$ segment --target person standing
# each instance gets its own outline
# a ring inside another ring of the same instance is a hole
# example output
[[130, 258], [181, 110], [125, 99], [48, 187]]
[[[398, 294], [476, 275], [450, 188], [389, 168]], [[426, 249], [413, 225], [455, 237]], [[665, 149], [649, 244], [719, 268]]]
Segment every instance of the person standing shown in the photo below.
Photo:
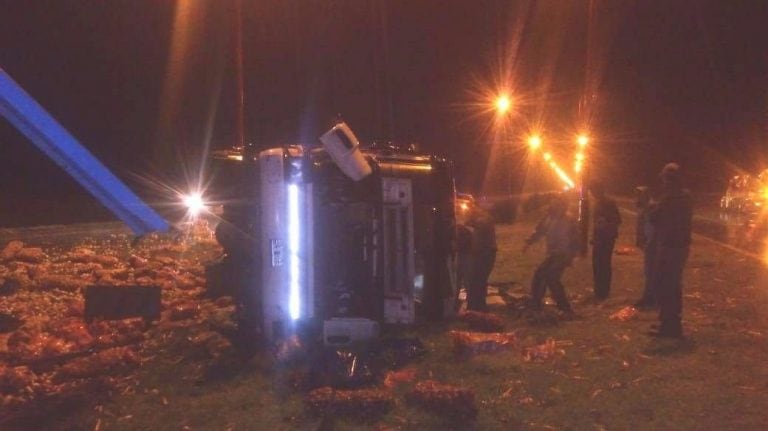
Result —
[[467, 310], [483, 312], [487, 310], [486, 298], [488, 278], [495, 264], [497, 249], [495, 226], [493, 219], [489, 213], [477, 206], [473, 206], [467, 225], [472, 230], [471, 247], [471, 267], [469, 283], [469, 288], [467, 292]]
[[682, 276], [689, 253], [691, 241], [693, 210], [692, 199], [689, 192], [684, 188], [678, 163], [667, 163], [660, 173], [662, 183], [663, 193], [659, 202], [649, 213], [649, 220], [653, 228], [656, 239], [656, 276], [660, 309], [659, 319], [660, 323], [657, 330], [649, 332], [650, 336], [669, 338], [681, 338], [683, 335], [681, 319], [682, 311]]
[[618, 228], [621, 223], [621, 218], [615, 201], [606, 195], [602, 183], [594, 182], [590, 184], [590, 191], [595, 199], [593, 218], [592, 256], [594, 288], [594, 295], [597, 300], [605, 300], [609, 297], [612, 275], [612, 257], [616, 239], [618, 235]]
[[546, 256], [544, 260], [537, 268], [534, 274], [531, 287], [531, 301], [530, 306], [535, 310], [540, 310], [543, 298], [548, 287], [558, 308], [567, 317], [573, 317], [573, 311], [565, 293], [561, 278], [566, 268], [571, 265], [573, 258], [578, 251], [579, 247], [577, 222], [567, 214], [567, 202], [561, 198], [555, 198], [550, 204], [547, 215], [538, 223], [534, 232], [525, 242], [523, 252], [540, 239], [546, 237]]
[[649, 213], [653, 208], [650, 193], [647, 187], [641, 186], [636, 188], [636, 207], [638, 211], [636, 226], [636, 244], [637, 248], [643, 251], [644, 263], [644, 288], [642, 296], [633, 306], [640, 308], [652, 308], [658, 306], [658, 296], [656, 286], [655, 274], [656, 242], [652, 226], [649, 219]]

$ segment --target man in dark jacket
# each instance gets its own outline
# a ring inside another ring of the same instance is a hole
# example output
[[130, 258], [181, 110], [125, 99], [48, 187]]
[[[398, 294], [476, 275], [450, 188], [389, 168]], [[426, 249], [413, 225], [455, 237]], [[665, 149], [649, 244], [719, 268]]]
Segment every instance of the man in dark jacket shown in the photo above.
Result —
[[595, 199], [593, 218], [592, 256], [594, 285], [594, 295], [597, 300], [607, 299], [609, 295], [612, 275], [612, 257], [616, 239], [618, 235], [618, 227], [621, 223], [621, 218], [615, 201], [607, 196], [601, 183], [594, 182], [590, 184], [590, 191]]
[[663, 187], [663, 195], [658, 203], [649, 214], [649, 220], [653, 228], [656, 241], [656, 278], [660, 307], [660, 324], [657, 330], [648, 334], [657, 337], [681, 338], [683, 334], [681, 322], [682, 306], [682, 275], [689, 253], [691, 241], [692, 219], [692, 200], [689, 192], [683, 188], [679, 165], [675, 163], [665, 165], [660, 175]]

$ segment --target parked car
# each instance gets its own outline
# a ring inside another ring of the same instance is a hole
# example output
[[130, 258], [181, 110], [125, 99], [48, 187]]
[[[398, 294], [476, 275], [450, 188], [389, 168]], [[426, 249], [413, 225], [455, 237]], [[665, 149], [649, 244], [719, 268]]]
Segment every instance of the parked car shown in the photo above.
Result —
[[722, 210], [731, 211], [741, 213], [752, 213], [760, 211], [764, 205], [768, 204], [768, 169], [756, 177], [746, 174], [734, 176], [730, 181], [726, 190], [720, 201], [720, 206]]

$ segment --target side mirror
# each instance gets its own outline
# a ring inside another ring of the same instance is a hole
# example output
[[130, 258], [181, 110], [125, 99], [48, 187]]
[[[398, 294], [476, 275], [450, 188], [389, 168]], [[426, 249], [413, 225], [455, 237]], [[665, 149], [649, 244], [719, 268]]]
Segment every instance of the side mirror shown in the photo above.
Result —
[[319, 138], [325, 149], [343, 173], [355, 181], [359, 181], [372, 173], [372, 169], [365, 159], [359, 148], [359, 141], [345, 122], [340, 122]]

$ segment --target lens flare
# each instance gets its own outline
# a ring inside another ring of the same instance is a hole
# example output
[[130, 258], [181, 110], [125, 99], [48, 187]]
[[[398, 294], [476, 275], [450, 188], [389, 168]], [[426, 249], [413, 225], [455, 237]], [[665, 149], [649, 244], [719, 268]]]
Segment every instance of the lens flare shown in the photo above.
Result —
[[504, 114], [508, 112], [511, 107], [512, 103], [510, 98], [505, 94], [498, 96], [495, 102], [496, 109], [499, 114]]
[[203, 198], [200, 193], [192, 193], [182, 197], [182, 202], [187, 208], [189, 215], [193, 217], [197, 217], [205, 208], [205, 203]]
[[536, 150], [541, 147], [542, 142], [540, 136], [536, 135], [532, 135], [534, 136], [529, 137], [528, 142], [529, 147], [533, 150]]
[[565, 185], [569, 188], [573, 188], [575, 187], [575, 183], [573, 181], [557, 164], [553, 162], [551, 166], [557, 175]]

